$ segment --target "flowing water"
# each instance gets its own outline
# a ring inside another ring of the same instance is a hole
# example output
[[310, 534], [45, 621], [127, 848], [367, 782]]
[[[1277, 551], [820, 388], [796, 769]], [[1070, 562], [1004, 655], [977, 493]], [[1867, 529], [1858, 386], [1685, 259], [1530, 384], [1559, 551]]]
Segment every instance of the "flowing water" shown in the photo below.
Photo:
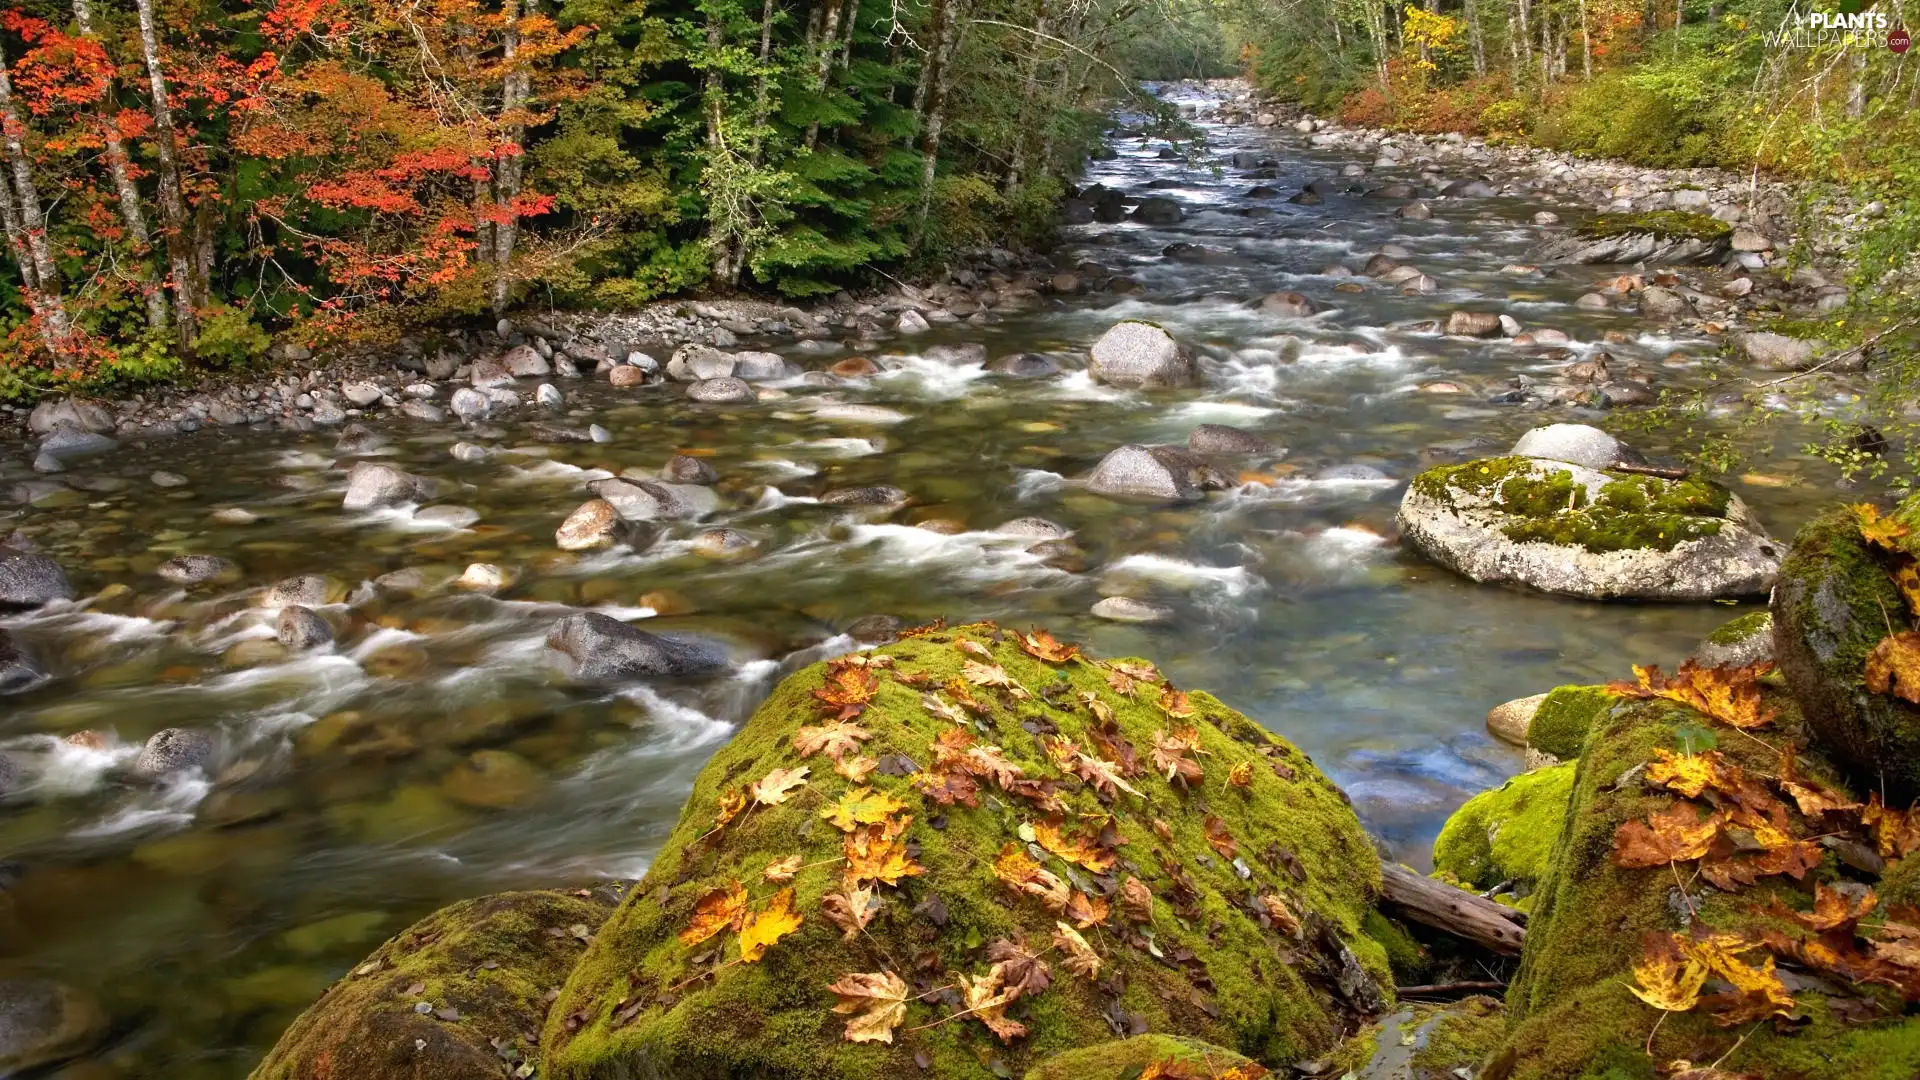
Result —
[[[1043, 625], [1102, 654], [1151, 656], [1181, 685], [1206, 688], [1301, 745], [1348, 790], [1371, 828], [1416, 865], [1451, 807], [1520, 767], [1519, 755], [1483, 733], [1488, 706], [1562, 683], [1620, 677], [1632, 662], [1674, 662], [1737, 608], [1577, 603], [1469, 584], [1395, 547], [1391, 517], [1407, 478], [1466, 439], [1501, 447], [1533, 424], [1579, 417], [1488, 403], [1510, 378], [1555, 366], [1507, 346], [1386, 328], [1473, 301], [1572, 334], [1583, 353], [1613, 328], [1631, 339], [1608, 349], [1673, 385], [1697, 378], [1709, 342], [1660, 338], [1626, 315], [1573, 309], [1589, 273], [1520, 282], [1499, 272], [1540, 238], [1528, 218], [1549, 201], [1442, 200], [1432, 221], [1396, 221], [1393, 202], [1337, 195], [1314, 207], [1244, 197], [1250, 181], [1216, 165], [1238, 150], [1273, 156], [1282, 191], [1352, 163], [1287, 134], [1211, 124], [1206, 162], [1162, 161], [1159, 143], [1125, 138], [1088, 179], [1142, 194], [1153, 181], [1188, 210], [1179, 226], [1093, 225], [1071, 228], [1063, 266], [1089, 259], [1143, 283], [1139, 296], [1054, 303], [987, 327], [956, 325], [883, 345], [888, 373], [835, 386], [794, 380], [757, 406], [689, 406], [674, 388], [570, 387], [571, 423], [605, 425], [613, 443], [539, 446], [513, 421], [488, 434], [396, 420], [373, 455], [434, 479], [478, 521], [398, 510], [344, 513], [333, 433], [217, 432], [123, 453], [80, 469], [81, 494], [15, 522], [68, 567], [86, 602], [3, 621], [56, 667], [55, 682], [0, 708], [0, 738], [21, 765], [18, 791], [0, 811], [0, 971], [60, 978], [106, 1003], [114, 1030], [71, 1077], [241, 1078], [297, 1012], [383, 938], [440, 903], [488, 891], [642, 874], [702, 763], [783, 673], [852, 645], [839, 631], [867, 613]], [[698, 686], [573, 687], [558, 675], [542, 641], [557, 617], [580, 606], [726, 642], [736, 662], [729, 677]], [[1153, 319], [1202, 349], [1203, 389], [1133, 393], [1092, 384], [1080, 369], [1048, 382], [1005, 379], [914, 353], [938, 342], [1075, 354], [1120, 317]], [[558, 554], [552, 532], [598, 475], [659, 467], [677, 449], [700, 452], [721, 476], [717, 514], [663, 531], [643, 552]], [[1125, 442], [1179, 442], [1202, 421], [1251, 428], [1289, 451], [1203, 503], [1163, 508], [1113, 502], [1075, 484], [1106, 451]], [[339, 643], [292, 658], [278, 654], [260, 588], [297, 572], [334, 580]], [[212, 730], [221, 742], [214, 767], [152, 788], [117, 777], [147, 735], [166, 726]], [[1832, 495], [1832, 475], [1789, 456], [1738, 487], [1779, 535]], [[1326, 264], [1357, 266], [1389, 240], [1442, 284], [1435, 296], [1335, 292]], [[180, 553], [223, 554], [243, 568], [238, 583], [184, 593], [153, 575], [158, 564]], [[1050, 558], [990, 529], [1032, 515], [1070, 527], [1077, 552]], [[1171, 606], [1171, 621], [1138, 627], [1092, 619], [1089, 606], [1116, 593]], [[888, 483], [913, 496], [901, 510], [822, 505], [823, 490]], [[492, 598], [436, 585], [475, 561], [507, 567], [516, 581]], [[1277, 319], [1245, 303], [1273, 289], [1300, 289], [1329, 309], [1310, 319]], [[753, 538], [751, 556], [717, 561], [696, 552], [690, 536], [717, 524]], [[1202, 266], [1165, 259], [1173, 242], [1206, 242], [1233, 254]], [[463, 437], [497, 450], [488, 461], [457, 462], [448, 449]], [[372, 579], [416, 569], [423, 587], [396, 591]], [[178, 490], [148, 483], [155, 468], [189, 477]], [[226, 525], [215, 512], [238, 506], [258, 520]], [[61, 738], [85, 729], [103, 736], [84, 747]], [[1474, 393], [1419, 392], [1439, 380]]]

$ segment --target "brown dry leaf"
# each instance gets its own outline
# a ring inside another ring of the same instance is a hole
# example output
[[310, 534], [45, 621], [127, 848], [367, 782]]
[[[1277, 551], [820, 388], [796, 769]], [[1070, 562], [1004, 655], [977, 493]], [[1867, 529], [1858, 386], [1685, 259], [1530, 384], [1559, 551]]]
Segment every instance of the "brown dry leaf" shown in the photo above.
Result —
[[1676, 800], [1665, 809], [1652, 815], [1645, 821], [1627, 821], [1615, 833], [1613, 857], [1615, 864], [1624, 868], [1646, 868], [1671, 862], [1698, 859], [1707, 854], [1724, 821], [1723, 815], [1717, 812], [1701, 819], [1697, 804], [1681, 800]]
[[1051, 818], [1034, 823], [1033, 828], [1036, 841], [1042, 848], [1066, 861], [1080, 866], [1096, 874], [1106, 873], [1115, 863], [1117, 856], [1113, 850], [1072, 832], [1067, 831], [1059, 818]]
[[1024, 1025], [1006, 1018], [1003, 1010], [1016, 999], [1018, 992], [1001, 987], [1001, 972], [997, 966], [985, 976], [971, 977], [961, 973], [954, 976], [962, 990], [967, 1013], [980, 1021], [1006, 1044], [1028, 1032]]
[[884, 792], [877, 792], [865, 786], [843, 793], [839, 800], [821, 811], [820, 816], [844, 832], [850, 832], [859, 826], [882, 822], [892, 814], [906, 808], [906, 804]]
[[909, 990], [906, 983], [892, 972], [850, 973], [826, 988], [839, 999], [833, 1010], [836, 1014], [851, 1015], [842, 1037], [849, 1042], [877, 1042], [892, 1043], [894, 1030], [904, 1021]]
[[864, 782], [876, 768], [878, 763], [875, 759], [863, 755], [834, 761], [833, 768], [836, 773], [856, 784]]
[[847, 888], [844, 892], [827, 894], [822, 899], [822, 913], [843, 931], [843, 940], [852, 940], [866, 927], [882, 905], [882, 900], [872, 887]]
[[1056, 930], [1051, 938], [1052, 944], [1064, 954], [1062, 965], [1068, 972], [1090, 980], [1097, 979], [1103, 960], [1076, 929], [1064, 922], [1056, 922]]
[[1879, 900], [1871, 888], [1863, 888], [1854, 897], [1840, 890], [1829, 888], [1825, 883], [1816, 883], [1814, 893], [1814, 905], [1811, 913], [1787, 910], [1776, 895], [1767, 913], [1792, 921], [1809, 930], [1821, 932], [1842, 928], [1851, 931], [1860, 920], [1877, 906]]
[[1687, 1012], [1695, 1007], [1709, 970], [1704, 963], [1682, 952], [1682, 935], [1651, 933], [1645, 939], [1641, 955], [1634, 963], [1632, 969], [1637, 986], [1629, 985], [1628, 990], [1651, 1007], [1669, 1012]]
[[763, 876], [768, 882], [781, 883], [790, 882], [803, 864], [801, 855], [793, 854], [782, 858], [769, 862], [763, 871]]
[[997, 878], [1017, 892], [1036, 897], [1051, 911], [1065, 912], [1072, 893], [1067, 883], [1043, 868], [1026, 854], [1022, 846], [1009, 841], [996, 858], [993, 869]]
[[879, 682], [873, 671], [865, 667], [830, 664], [824, 685], [811, 694], [830, 715], [845, 720], [857, 717], [862, 712], [878, 690]]
[[1186, 693], [1169, 685], [1163, 689], [1158, 705], [1168, 716], [1177, 719], [1191, 718], [1195, 713]]
[[838, 658], [831, 662], [847, 666], [877, 669], [889, 669], [894, 667], [895, 662], [894, 657], [880, 654], [862, 653], [851, 653]]
[[970, 776], [957, 770], [939, 770], [935, 771], [923, 771], [913, 777], [912, 786], [932, 801], [943, 806], [950, 806], [956, 803], [972, 808], [979, 806], [979, 784]]
[[933, 636], [946, 630], [946, 621], [943, 616], [928, 623], [906, 628], [899, 632], [898, 637], [904, 639]]
[[978, 642], [968, 639], [960, 639], [955, 644], [957, 648], [966, 653], [986, 661], [991, 661], [993, 657], [991, 650]]
[[1228, 774], [1228, 782], [1231, 787], [1246, 788], [1251, 785], [1253, 777], [1253, 767], [1251, 762], [1243, 761], [1231, 767]]
[[999, 665], [968, 660], [963, 662], [961, 675], [969, 684], [1003, 690], [1016, 700], [1026, 699], [1031, 695]]
[[1117, 667], [1105, 669], [1103, 674], [1110, 688], [1115, 692], [1123, 696], [1131, 697], [1140, 683], [1137, 679]]
[[804, 759], [820, 752], [837, 762], [860, 751], [862, 742], [872, 738], [872, 732], [848, 721], [833, 720], [824, 725], [800, 727], [792, 737], [793, 748]]
[[958, 677], [954, 677], [947, 680], [942, 688], [949, 698], [962, 708], [976, 716], [987, 717], [991, 715], [992, 709], [988, 704], [974, 697], [966, 682]]
[[1004, 790], [1009, 788], [1024, 775], [1022, 769], [1005, 758], [1000, 746], [973, 746], [968, 749], [963, 760], [963, 767], [972, 775], [990, 778]]
[[1069, 897], [1063, 913], [1066, 918], [1080, 928], [1084, 929], [1096, 925], [1104, 924], [1110, 916], [1110, 906], [1104, 898], [1091, 896], [1075, 891]]
[[757, 963], [771, 945], [799, 928], [804, 919], [794, 910], [795, 891], [791, 886], [779, 891], [773, 896], [764, 910], [749, 915], [740, 929], [739, 938], [742, 963]]
[[921, 697], [921, 704], [926, 711], [935, 717], [952, 723], [961, 724], [969, 723], [966, 714], [934, 693], [924, 693]]
[[737, 928], [745, 914], [748, 898], [746, 887], [736, 879], [724, 886], [710, 891], [696, 902], [693, 916], [688, 927], [678, 935], [682, 944], [691, 946], [703, 942], [729, 928]]
[[1261, 1080], [1272, 1075], [1269, 1070], [1256, 1062], [1247, 1062], [1222, 1071], [1204, 1057], [1198, 1062], [1169, 1058], [1152, 1061], [1136, 1080]]
[[1299, 937], [1301, 930], [1301, 924], [1283, 898], [1276, 894], [1268, 893], [1260, 896], [1259, 901], [1268, 918], [1284, 933], [1290, 937]]
[[1169, 783], [1177, 782], [1183, 787], [1188, 787], [1204, 778], [1204, 772], [1198, 761], [1187, 755], [1194, 753], [1205, 753], [1199, 746], [1199, 735], [1194, 727], [1188, 726], [1169, 733], [1164, 731], [1156, 731], [1151, 757], [1156, 771], [1163, 773]]
[[806, 784], [810, 768], [803, 766], [799, 768], [775, 768], [760, 780], [749, 785], [748, 791], [755, 803], [768, 806], [778, 805], [787, 801], [793, 791]]
[[1902, 553], [1906, 552], [1906, 539], [1910, 531], [1906, 524], [1895, 518], [1882, 515], [1875, 505], [1862, 503], [1851, 506], [1858, 520], [1860, 534], [1864, 540], [1891, 552]]
[[747, 794], [737, 789], [727, 789], [716, 798], [716, 814], [714, 826], [716, 831], [724, 827], [737, 817], [748, 805], [749, 799]]
[[1115, 723], [1114, 714], [1111, 708], [1095, 692], [1087, 691], [1078, 694], [1078, 699], [1089, 711], [1094, 717], [1097, 723], [1103, 725], [1111, 725]]
[[1865, 661], [1864, 680], [1868, 689], [1875, 693], [1889, 693], [1907, 702], [1920, 703], [1920, 632], [1905, 631], [1885, 637], [1871, 650]]
[[843, 852], [847, 860], [845, 878], [849, 888], [868, 882], [877, 882], [896, 887], [902, 878], [926, 874], [926, 868], [909, 855], [903, 836], [913, 817], [905, 817], [857, 827], [843, 839]]
[[1103, 794], [1112, 797], [1117, 789], [1139, 797], [1144, 797], [1139, 791], [1126, 782], [1113, 764], [1080, 751], [1075, 757], [1071, 769], [1074, 774]]
[[1809, 778], [1801, 777], [1795, 774], [1793, 749], [1790, 744], [1784, 753], [1778, 785], [1783, 792], [1794, 799], [1801, 813], [1810, 819], [1829, 813], [1853, 813], [1864, 809], [1864, 805], [1845, 796]]
[[1226, 822], [1217, 816], [1208, 814], [1204, 822], [1205, 840], [1224, 859], [1230, 862], [1237, 857], [1237, 843], [1230, 833]]
[[1129, 877], [1120, 890], [1121, 909], [1129, 920], [1138, 923], [1153, 923], [1153, 895], [1149, 887], [1136, 877]]
[[1755, 729], [1770, 724], [1777, 714], [1764, 706], [1758, 680], [1774, 668], [1770, 661], [1742, 667], [1701, 667], [1690, 660], [1685, 662], [1671, 678], [1664, 677], [1657, 666], [1633, 667], [1638, 683], [1617, 682], [1607, 685], [1610, 691], [1624, 695], [1643, 698], [1658, 697], [1678, 702], [1731, 726], [1745, 730]]
[[1049, 761], [1056, 766], [1064, 768], [1069, 767], [1079, 752], [1078, 745], [1071, 739], [1058, 734], [1041, 736], [1039, 741]]
[[1700, 875], [1722, 891], [1735, 891], [1752, 885], [1761, 878], [1784, 874], [1798, 880], [1820, 865], [1826, 852], [1816, 841], [1790, 840], [1783, 845], [1751, 854], [1740, 854], [1725, 858], [1706, 858], [1700, 864]]
[[1026, 945], [1024, 939], [1017, 941], [1002, 938], [990, 943], [985, 956], [992, 962], [1003, 986], [1018, 996], [1030, 996], [1045, 991], [1051, 984], [1050, 966], [1040, 956]]
[[1861, 813], [1861, 824], [1872, 831], [1878, 853], [1884, 857], [1903, 857], [1920, 847], [1920, 814], [1913, 810], [1901, 811], [1881, 805], [1878, 792], [1870, 793], [1868, 803]]
[[1023, 651], [1037, 659], [1050, 663], [1064, 663], [1077, 658], [1080, 654], [1079, 645], [1059, 643], [1048, 631], [1036, 628], [1023, 635], [1015, 634], [1015, 643]]

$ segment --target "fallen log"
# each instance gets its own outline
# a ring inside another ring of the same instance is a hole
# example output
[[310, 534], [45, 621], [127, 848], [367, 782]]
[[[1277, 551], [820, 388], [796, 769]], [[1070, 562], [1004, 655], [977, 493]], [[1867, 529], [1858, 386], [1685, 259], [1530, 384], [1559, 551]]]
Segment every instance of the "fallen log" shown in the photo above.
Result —
[[1403, 866], [1382, 862], [1383, 903], [1410, 920], [1472, 942], [1500, 955], [1518, 955], [1521, 951], [1527, 931], [1514, 918], [1517, 912], [1472, 893], [1419, 874]]

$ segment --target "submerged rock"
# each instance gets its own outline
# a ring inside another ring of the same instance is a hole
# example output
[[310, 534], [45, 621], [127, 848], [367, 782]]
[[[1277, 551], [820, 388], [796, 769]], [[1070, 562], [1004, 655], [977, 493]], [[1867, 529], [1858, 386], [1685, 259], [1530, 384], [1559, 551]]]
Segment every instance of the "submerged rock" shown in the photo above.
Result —
[[221, 557], [208, 555], [182, 555], [169, 560], [161, 565], [156, 572], [162, 579], [174, 584], [190, 586], [219, 581], [232, 581], [239, 576], [239, 567], [230, 560]]
[[1090, 613], [1096, 617], [1115, 622], [1141, 624], [1167, 621], [1174, 613], [1172, 609], [1161, 605], [1124, 596], [1105, 597], [1091, 606]]
[[1219, 424], [1200, 424], [1190, 431], [1186, 446], [1192, 453], [1227, 456], [1241, 456], [1271, 454], [1275, 449], [1272, 444], [1259, 435], [1241, 429]]
[[259, 1080], [500, 1080], [540, 1056], [540, 1046], [528, 1036], [538, 1032], [547, 1014], [549, 989], [560, 984], [612, 907], [602, 890], [584, 894], [547, 891], [497, 894], [455, 904], [426, 917], [388, 941], [327, 991], [326, 995], [293, 1022], [251, 1077]]
[[1433, 468], [1412, 480], [1397, 516], [1402, 537], [1421, 554], [1477, 582], [1519, 584], [1550, 593], [1596, 599], [1707, 600], [1763, 594], [1771, 587], [1784, 553], [1738, 498], [1719, 485], [1697, 480], [1673, 481], [1642, 475], [1604, 472], [1578, 465], [1514, 456]]
[[1100, 462], [1086, 480], [1088, 490], [1098, 494], [1116, 497], [1171, 501], [1188, 501], [1203, 498], [1203, 489], [1194, 481], [1194, 470], [1205, 466], [1186, 451], [1171, 447], [1130, 444], [1111, 451]]
[[556, 531], [556, 545], [562, 551], [581, 551], [611, 546], [615, 542], [622, 518], [609, 501], [597, 498], [585, 502], [568, 516]]
[[22, 692], [39, 684], [46, 678], [46, 673], [34, 655], [11, 631], [0, 627], [0, 695]]
[[34, 978], [0, 979], [0, 1075], [13, 1076], [78, 1056], [96, 1044], [108, 1031], [108, 1016], [96, 1002], [73, 988], [51, 980]]
[[41, 553], [0, 546], [0, 610], [38, 608], [57, 601], [73, 600], [75, 592], [60, 564], [50, 557]]
[[129, 775], [136, 779], [157, 780], [179, 773], [203, 769], [211, 763], [218, 752], [219, 744], [214, 734], [205, 730], [185, 728], [167, 728], [154, 733], [145, 743], [129, 768]]
[[1089, 371], [1096, 380], [1118, 386], [1132, 388], [1159, 388], [1188, 386], [1194, 381], [1195, 371], [1191, 359], [1168, 331], [1152, 323], [1131, 320], [1118, 323], [1108, 329], [1089, 351]]
[[307, 607], [296, 605], [289, 605], [282, 608], [276, 620], [276, 637], [279, 643], [289, 649], [300, 650], [317, 647], [331, 642], [334, 636], [331, 625], [322, 617]]
[[1712, 262], [1727, 253], [1732, 227], [1704, 214], [1671, 211], [1658, 212], [1597, 217], [1569, 235], [1548, 242], [1537, 255], [1538, 260], [1587, 264], [1647, 262], [1670, 263]]
[[573, 676], [582, 680], [595, 681], [639, 677], [693, 677], [717, 673], [727, 668], [727, 656], [719, 647], [707, 641], [657, 635], [596, 612], [566, 616], [553, 627], [547, 639], [548, 646], [570, 658]]
[[669, 519], [695, 519], [711, 513], [719, 506], [718, 496], [708, 487], [667, 483], [643, 478], [618, 477], [594, 482], [588, 486], [600, 500], [604, 500], [625, 520], [635, 522]]
[[[841, 756], [881, 763], [857, 783], [836, 775], [824, 749], [802, 755], [822, 724], [823, 663], [789, 676], [700, 774], [683, 815], [648, 874], [596, 936], [563, 988], [542, 1035], [542, 1075], [568, 1080], [596, 1077], [986, 1077], [989, 1057], [1015, 1077], [1053, 1053], [1109, 1042], [1115, 1027], [1201, 1040], [1289, 1063], [1333, 1048], [1348, 1024], [1385, 1010], [1385, 951], [1360, 930], [1377, 884], [1377, 859], [1346, 801], [1299, 751], [1200, 691], [1184, 698], [1199, 766], [1188, 792], [1133, 758], [1171, 727], [1156, 691], [1122, 696], [1095, 664], [1044, 664], [989, 627], [971, 625], [915, 637], [876, 650], [891, 666], [870, 670], [874, 694]], [[849, 1042], [828, 986], [853, 975], [896, 972], [904, 1001], [890, 1041]], [[1006, 680], [1004, 690], [972, 683], [988, 737], [929, 712], [922, 697], [972, 666]], [[723, 912], [707, 934], [689, 935], [699, 905], [714, 909], [736, 888], [746, 903], [749, 933], [730, 932]], [[964, 1011], [966, 985], [1010, 1000], [919, 1033], [912, 1030]], [[750, 811], [735, 802], [784, 769], [805, 770], [798, 788], [771, 782]], [[796, 913], [777, 940], [758, 934], [776, 904]], [[786, 858], [800, 868], [785, 887], [762, 879], [769, 862]], [[1070, 931], [1088, 944], [1078, 973]], [[1034, 728], [1059, 738], [1048, 751]], [[749, 936], [753, 962], [739, 962]], [[887, 957], [917, 957], [911, 969]]]
[[343, 508], [352, 511], [373, 509], [417, 501], [424, 496], [426, 485], [422, 479], [393, 466], [379, 463], [361, 462], [355, 465], [348, 476], [347, 488], [343, 501]]

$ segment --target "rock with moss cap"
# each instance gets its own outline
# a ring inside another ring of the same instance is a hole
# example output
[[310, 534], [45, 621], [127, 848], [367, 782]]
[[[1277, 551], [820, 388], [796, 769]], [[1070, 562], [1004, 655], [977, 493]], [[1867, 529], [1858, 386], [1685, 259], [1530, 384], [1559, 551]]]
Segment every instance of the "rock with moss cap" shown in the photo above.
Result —
[[1184, 1071], [1176, 1075], [1199, 1077], [1249, 1077], [1263, 1075], [1248, 1067], [1258, 1063], [1234, 1051], [1191, 1038], [1157, 1034], [1147, 1034], [1068, 1051], [1050, 1057], [1027, 1071], [1024, 1080], [1136, 1080], [1154, 1065]]
[[1775, 658], [1773, 620], [1770, 611], [1761, 609], [1733, 619], [1719, 627], [1695, 648], [1689, 658], [1699, 665], [1707, 667], [1724, 666], [1744, 667], [1760, 663], [1772, 662]]
[[1500, 899], [1526, 911], [1531, 907], [1539, 882], [1545, 877], [1550, 854], [1563, 825], [1575, 769], [1571, 762], [1526, 772], [1472, 798], [1449, 818], [1436, 840], [1433, 855], [1434, 870], [1479, 893], [1501, 887]]
[[[1890, 694], [1872, 692], [1863, 681], [1867, 655], [1892, 629], [1904, 630], [1907, 602], [1888, 574], [1894, 557], [1867, 544], [1861, 535], [1859, 518], [1850, 507], [1837, 507], [1814, 518], [1797, 534], [1772, 601], [1775, 648], [1780, 669], [1824, 745], [1863, 782], [1884, 783], [1888, 804], [1903, 804], [1920, 794], [1920, 709]], [[1898, 512], [1907, 518], [1916, 515], [1912, 501]]]
[[[814, 665], [787, 678], [697, 779], [686, 810], [646, 878], [597, 937], [562, 992], [544, 1035], [543, 1076], [564, 1080], [644, 1076], [879, 1079], [923, 1074], [960, 1080], [1019, 1074], [1056, 1054], [1109, 1041], [1116, 1029], [1199, 1038], [1275, 1063], [1326, 1053], [1348, 1026], [1387, 1007], [1385, 953], [1361, 929], [1379, 884], [1378, 861], [1345, 798], [1298, 750], [1203, 692], [1173, 693], [1145, 662], [1098, 663], [1062, 652], [984, 625], [918, 630], [855, 661]], [[848, 1042], [830, 985], [857, 974], [894, 975], [906, 1000], [889, 1041]], [[1022, 986], [1003, 1012], [1005, 1039], [965, 1010], [966, 991]], [[748, 963], [745, 936], [727, 926], [759, 927], [790, 903], [801, 922]], [[1062, 923], [1084, 935], [1099, 969], [1074, 971]], [[714, 937], [691, 933], [704, 902]], [[790, 881], [768, 880], [773, 864], [796, 868]], [[854, 727], [837, 729], [826, 717], [845, 713]], [[732, 924], [733, 896], [747, 914]]]
[[1673, 480], [1511, 455], [1430, 469], [1413, 479], [1397, 514], [1401, 535], [1423, 555], [1477, 582], [1521, 585], [1554, 594], [1595, 599], [1705, 600], [1763, 594], [1771, 587], [1784, 552], [1738, 498], [1719, 485], [1699, 480]]
[[1676, 211], [1655, 211], [1642, 213], [1598, 216], [1568, 234], [1549, 242], [1538, 252], [1537, 260], [1588, 264], [1652, 262], [1671, 263], [1709, 262], [1728, 252], [1732, 233], [1731, 225], [1704, 214]]
[[1527, 729], [1526, 744], [1530, 757], [1535, 754], [1547, 755], [1558, 761], [1572, 761], [1580, 756], [1589, 732], [1598, 720], [1618, 704], [1621, 699], [1603, 686], [1568, 685], [1556, 688], [1548, 693], [1535, 711]]
[[252, 1080], [497, 1080], [538, 1055], [535, 1036], [548, 1009], [548, 993], [558, 987], [612, 907], [609, 889], [583, 895], [550, 891], [506, 893], [460, 902], [426, 917], [381, 946], [295, 1021], [252, 1075]]
[[[1745, 798], [1779, 797], [1780, 747], [1794, 746], [1796, 780], [1848, 796], [1832, 766], [1812, 747], [1791, 699], [1761, 683], [1765, 707], [1779, 714], [1757, 737], [1747, 737], [1691, 709], [1660, 699], [1624, 701], [1594, 720], [1574, 777], [1566, 821], [1532, 912], [1521, 965], [1505, 999], [1511, 1023], [1504, 1041], [1475, 1074], [1481, 1080], [1561, 1080], [1572, 1077], [1656, 1078], [1656, 1064], [1680, 1059], [1713, 1063], [1729, 1075], [1816, 1080], [1911, 1077], [1920, 1071], [1920, 1022], [1903, 1018], [1898, 995], [1826, 974], [1792, 970], [1764, 944], [1769, 933], [1806, 936], [1773, 905], [1805, 914], [1813, 882], [1840, 887], [1841, 864], [1817, 839], [1840, 825], [1835, 819], [1807, 819], [1789, 798], [1781, 803], [1777, 822], [1792, 843], [1809, 845], [1813, 866], [1718, 887], [1695, 860], [1627, 867], [1614, 856], [1620, 827], [1673, 809], [1678, 796], [1648, 780], [1649, 766], [1668, 755], [1719, 753], [1715, 768], [1738, 767], [1746, 776]], [[1662, 1014], [1627, 991], [1649, 942], [1671, 941], [1671, 935], [1743, 942], [1734, 953], [1745, 967], [1783, 977], [1782, 992], [1791, 993], [1793, 1020], [1722, 1025], [1713, 1013], [1739, 994], [1711, 996], [1729, 988], [1715, 976], [1694, 1008]], [[1758, 860], [1753, 851], [1727, 847], [1710, 854], [1724, 872], [1732, 860]], [[1709, 798], [1691, 800], [1698, 815]]]

